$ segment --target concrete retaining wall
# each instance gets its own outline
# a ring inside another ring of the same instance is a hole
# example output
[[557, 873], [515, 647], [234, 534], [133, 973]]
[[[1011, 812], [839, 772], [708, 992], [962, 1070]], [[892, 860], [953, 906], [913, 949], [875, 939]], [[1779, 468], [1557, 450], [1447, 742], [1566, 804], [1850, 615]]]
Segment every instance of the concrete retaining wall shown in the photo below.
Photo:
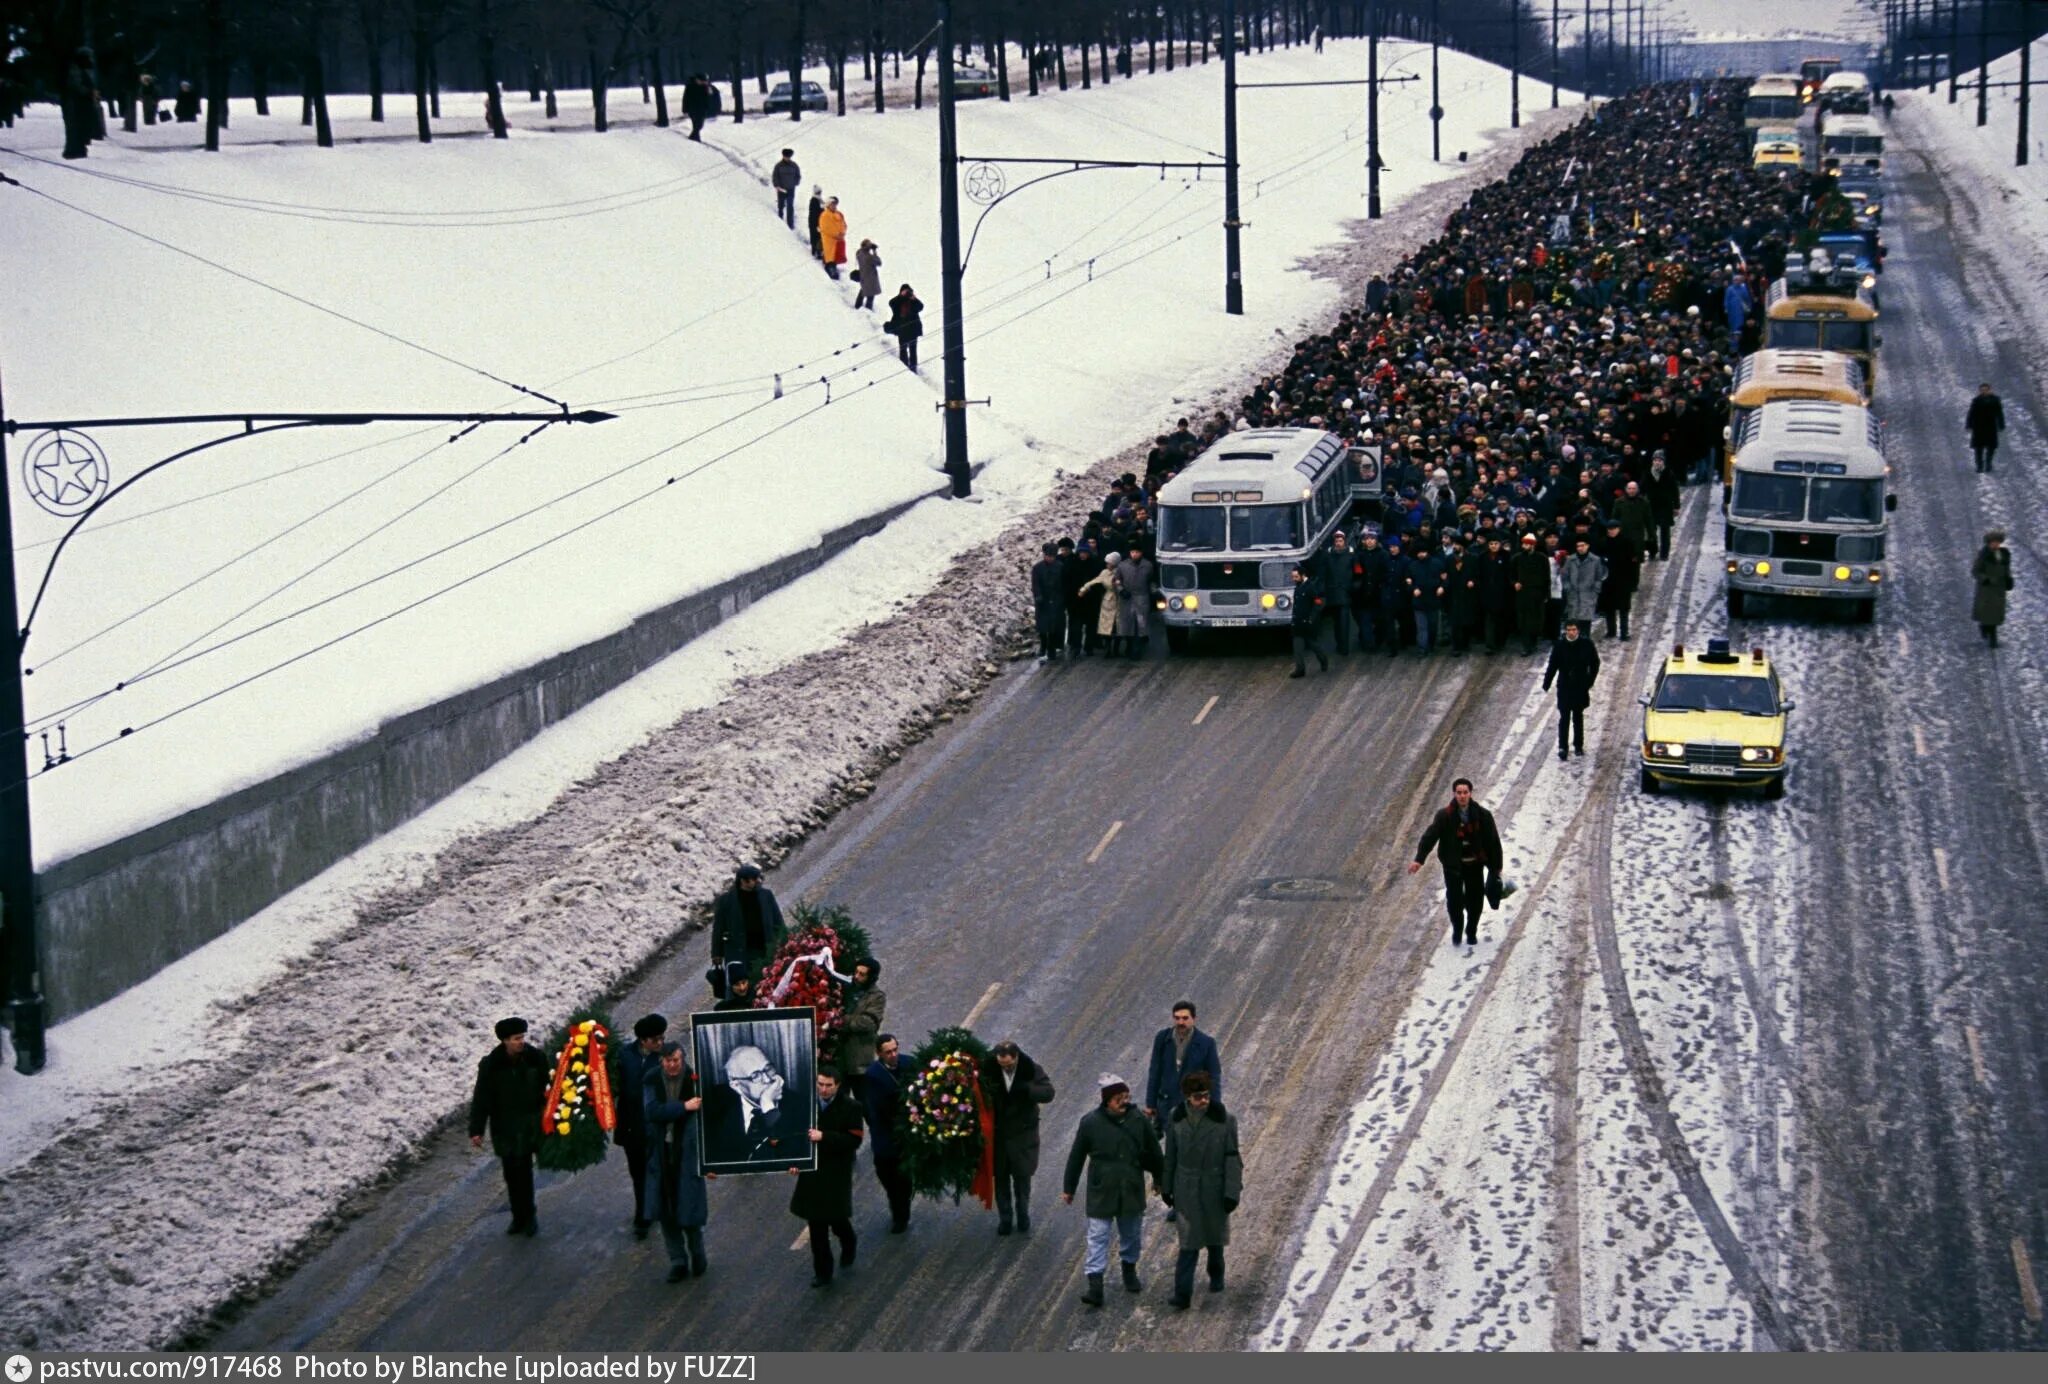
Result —
[[52, 1022], [102, 1002], [224, 933], [345, 856], [430, 806], [547, 728], [617, 687], [761, 597], [805, 575], [920, 502], [914, 499], [827, 534], [819, 544], [652, 612], [620, 631], [382, 725], [371, 739], [52, 867], [38, 876], [41, 976]]

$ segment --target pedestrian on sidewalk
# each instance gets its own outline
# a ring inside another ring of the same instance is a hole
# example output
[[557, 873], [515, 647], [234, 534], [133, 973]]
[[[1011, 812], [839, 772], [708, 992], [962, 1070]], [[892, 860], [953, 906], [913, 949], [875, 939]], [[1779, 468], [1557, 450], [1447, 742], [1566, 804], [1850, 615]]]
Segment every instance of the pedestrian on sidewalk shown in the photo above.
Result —
[[2000, 529], [1985, 533], [1984, 544], [1973, 561], [1972, 574], [1975, 591], [1972, 608], [1972, 620], [1977, 623], [1988, 648], [1998, 648], [1998, 628], [2006, 617], [2007, 595], [2013, 588], [2010, 552], [2004, 547], [2005, 535]]
[[1040, 1107], [1055, 1099], [1055, 1089], [1044, 1069], [1023, 1053], [1014, 1039], [998, 1042], [980, 1071], [981, 1083], [993, 1109], [993, 1156], [998, 1236], [1030, 1233], [1030, 1193], [1040, 1154]]
[[1031, 568], [1030, 579], [1035, 626], [1038, 639], [1038, 664], [1059, 660], [1064, 638], [1065, 605], [1064, 592], [1064, 570], [1058, 559], [1056, 543], [1046, 541], [1041, 548], [1042, 558]]
[[775, 192], [776, 212], [793, 231], [795, 212], [795, 194], [801, 183], [801, 171], [793, 156], [793, 149], [784, 148], [781, 152], [781, 157], [771, 171], [771, 184]]
[[1584, 755], [1584, 713], [1590, 703], [1590, 692], [1600, 670], [1600, 660], [1593, 641], [1585, 637], [1578, 620], [1567, 620], [1562, 638], [1554, 643], [1542, 685], [1546, 693], [1555, 685], [1558, 716], [1558, 760], [1565, 763], [1571, 752]]
[[828, 197], [819, 217], [818, 225], [821, 247], [821, 255], [827, 276], [836, 281], [840, 278], [839, 266], [847, 262], [846, 244], [847, 224], [836, 197]]
[[643, 1104], [638, 1098], [648, 1073], [657, 1067], [669, 1024], [665, 1016], [655, 1013], [644, 1016], [633, 1025], [635, 1042], [622, 1051], [620, 1088], [625, 1098], [617, 1102], [613, 1142], [624, 1151], [634, 1194], [633, 1230], [636, 1239], [646, 1239], [651, 1222], [645, 1195], [647, 1155], [647, 1129], [643, 1117]]
[[688, 138], [701, 143], [701, 131], [704, 125], [716, 112], [718, 99], [716, 91], [705, 74], [700, 73], [689, 80], [682, 94], [682, 110], [691, 127]]
[[510, 1017], [498, 1021], [494, 1030], [498, 1043], [479, 1063], [470, 1109], [468, 1130], [472, 1147], [481, 1149], [486, 1131], [490, 1135], [493, 1153], [499, 1158], [512, 1214], [506, 1234], [536, 1235], [538, 1227], [534, 1188], [534, 1161], [540, 1138], [541, 1118], [551, 1074], [546, 1058], [527, 1043], [528, 1025], [524, 1018]]
[[1476, 945], [1476, 931], [1481, 912], [1489, 898], [1496, 901], [1504, 892], [1500, 883], [1505, 857], [1492, 814], [1474, 800], [1471, 780], [1461, 777], [1454, 781], [1452, 801], [1437, 812], [1423, 835], [1407, 871], [1413, 875], [1435, 850], [1443, 871], [1453, 947], [1463, 944], [1469, 957]]
[[[667, 1282], [676, 1283], [708, 1270], [702, 1231], [708, 1220], [708, 1195], [699, 1157], [699, 1135], [696, 1123], [702, 1104], [696, 1074], [688, 1069], [681, 1044], [671, 1042], [660, 1045], [655, 1061], [647, 1067], [638, 1088], [626, 1087], [629, 1094], [637, 1091], [641, 1122], [647, 1132], [652, 1156], [645, 1159], [644, 1204], [661, 1226], [669, 1264]], [[635, 1103], [631, 1095], [619, 1104], [621, 1110]]]
[[1119, 1242], [1123, 1285], [1132, 1294], [1143, 1290], [1137, 1271], [1146, 1201], [1145, 1178], [1149, 1174], [1156, 1183], [1163, 1170], [1162, 1154], [1152, 1124], [1131, 1108], [1130, 1087], [1119, 1075], [1104, 1072], [1098, 1079], [1099, 1104], [1080, 1121], [1064, 1170], [1062, 1202], [1071, 1206], [1085, 1167], [1088, 1179], [1084, 1208], [1087, 1219], [1084, 1304], [1100, 1308], [1104, 1302], [1104, 1279], [1112, 1236]]
[[824, 254], [820, 225], [826, 203], [821, 186], [814, 185], [807, 212], [811, 253], [815, 259], [823, 260]]
[[833, 1236], [841, 1246], [836, 1266], [850, 1269], [855, 1263], [857, 1239], [850, 1219], [854, 1165], [863, 1136], [863, 1113], [842, 1091], [837, 1074], [822, 1070], [816, 1076], [817, 1113], [807, 1134], [817, 1153], [814, 1170], [789, 1170], [796, 1179], [788, 1209], [807, 1225], [814, 1270], [812, 1288], [830, 1288], [834, 1277]]
[[855, 279], [858, 290], [854, 304], [855, 308], [872, 312], [879, 293], [879, 269], [882, 263], [877, 247], [871, 239], [862, 239], [855, 256]]
[[1182, 1102], [1168, 1123], [1163, 1152], [1162, 1193], [1180, 1230], [1171, 1306], [1182, 1311], [1191, 1305], [1196, 1264], [1202, 1251], [1207, 1250], [1209, 1291], [1221, 1292], [1225, 1285], [1225, 1248], [1229, 1242], [1229, 1219], [1241, 1202], [1243, 1169], [1236, 1121], [1224, 1107], [1205, 1072], [1191, 1071], [1184, 1076], [1180, 1087]]
[[1981, 384], [1966, 413], [1965, 424], [1972, 446], [1977, 474], [1991, 474], [2000, 434], [2007, 427], [2001, 400], [1987, 381]]
[[901, 1058], [900, 1044], [895, 1035], [884, 1033], [877, 1040], [875, 1060], [868, 1065], [862, 1085], [861, 1101], [868, 1128], [876, 1175], [885, 1192], [891, 1214], [890, 1234], [904, 1233], [909, 1227], [913, 1187], [901, 1167], [902, 1150], [899, 1130], [904, 1120], [902, 1087], [912, 1074]]
[[1328, 671], [1328, 652], [1319, 630], [1323, 607], [1323, 598], [1320, 583], [1301, 567], [1293, 567], [1290, 573], [1293, 589], [1290, 617], [1291, 640], [1294, 663], [1289, 678], [1305, 678], [1304, 653], [1313, 651], [1321, 671]]
[[900, 360], [915, 374], [918, 370], [917, 342], [922, 333], [921, 312], [923, 306], [908, 283], [903, 283], [898, 294], [889, 301], [891, 315], [883, 329], [898, 340]]

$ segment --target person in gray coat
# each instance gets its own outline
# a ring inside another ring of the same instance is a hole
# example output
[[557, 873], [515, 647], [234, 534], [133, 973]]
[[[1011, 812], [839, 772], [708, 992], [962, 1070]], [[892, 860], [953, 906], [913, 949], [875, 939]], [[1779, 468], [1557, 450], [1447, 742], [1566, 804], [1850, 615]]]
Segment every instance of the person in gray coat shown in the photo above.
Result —
[[879, 292], [879, 268], [882, 264], [877, 247], [871, 239], [863, 239], [855, 254], [855, 279], [858, 289], [854, 304], [854, 308], [872, 311]]
[[648, 1148], [643, 1196], [645, 1207], [660, 1224], [670, 1264], [667, 1281], [673, 1283], [704, 1274], [708, 1267], [702, 1232], [708, 1220], [708, 1196], [699, 1158], [696, 1118], [702, 1106], [695, 1074], [687, 1068], [681, 1045], [671, 1042], [661, 1047], [658, 1063], [647, 1068], [640, 1093]]
[[1607, 577], [1606, 562], [1591, 551], [1589, 541], [1582, 537], [1576, 541], [1573, 552], [1562, 564], [1564, 619], [1578, 621], [1582, 629], [1588, 629], [1599, 612], [1600, 594]]
[[1039, 644], [1037, 661], [1041, 664], [1059, 659], [1064, 637], [1066, 611], [1064, 579], [1065, 568], [1058, 558], [1057, 544], [1047, 541], [1041, 548], [1042, 558], [1031, 569], [1030, 576], [1035, 628]]
[[1146, 1202], [1145, 1177], [1149, 1173], [1156, 1183], [1164, 1168], [1160, 1147], [1151, 1122], [1131, 1107], [1130, 1087], [1120, 1076], [1106, 1072], [1097, 1080], [1101, 1103], [1081, 1120], [1065, 1166], [1062, 1201], [1071, 1206], [1085, 1167], [1088, 1179], [1086, 1198], [1087, 1233], [1085, 1267], [1087, 1286], [1081, 1301], [1092, 1307], [1103, 1306], [1103, 1284], [1112, 1234], [1120, 1243], [1123, 1284], [1129, 1293], [1142, 1291], [1137, 1269]]
[[1190, 1072], [1182, 1080], [1183, 1103], [1169, 1122], [1163, 1151], [1163, 1196], [1177, 1214], [1179, 1244], [1171, 1306], [1184, 1310], [1191, 1305], [1195, 1269], [1200, 1251], [1207, 1249], [1210, 1292], [1224, 1289], [1224, 1248], [1229, 1242], [1229, 1221], [1242, 1197], [1242, 1165], [1236, 1121], [1212, 1095], [1206, 1072]]
[[1351, 594], [1354, 579], [1354, 554], [1344, 531], [1340, 529], [1332, 536], [1330, 546], [1319, 555], [1315, 575], [1319, 579], [1325, 610], [1334, 618], [1336, 653], [1346, 655], [1350, 652]]
[[2007, 595], [2013, 588], [2010, 553], [2004, 546], [2004, 531], [1994, 530], [1986, 533], [1983, 546], [1974, 559], [1972, 569], [1974, 590], [1972, 616], [1988, 646], [1995, 650], [1998, 646], [1998, 629], [2006, 617]]
[[1152, 599], [1151, 590], [1153, 564], [1144, 554], [1142, 545], [1133, 543], [1127, 559], [1118, 565], [1113, 580], [1117, 596], [1116, 635], [1126, 641], [1127, 656], [1132, 659], [1143, 658], [1149, 639], [1149, 619]]

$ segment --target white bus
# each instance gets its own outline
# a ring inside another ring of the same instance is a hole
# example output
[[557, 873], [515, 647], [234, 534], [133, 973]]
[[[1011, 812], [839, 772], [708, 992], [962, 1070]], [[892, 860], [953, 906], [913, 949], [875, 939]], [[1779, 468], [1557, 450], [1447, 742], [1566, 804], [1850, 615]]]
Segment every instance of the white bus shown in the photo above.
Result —
[[1882, 172], [1885, 136], [1882, 126], [1869, 114], [1838, 114], [1828, 113], [1820, 125], [1819, 149], [1821, 171], [1836, 171], [1849, 166], [1860, 166], [1878, 174]]
[[1291, 623], [1291, 569], [1317, 555], [1350, 511], [1359, 460], [1341, 438], [1317, 428], [1270, 428], [1227, 434], [1167, 483], [1159, 494], [1156, 544], [1163, 621], [1170, 651], [1185, 652], [1196, 630], [1283, 627]]
[[1800, 121], [1805, 105], [1801, 93], [1801, 78], [1795, 74], [1766, 74], [1753, 81], [1746, 96], [1744, 110], [1745, 127], [1753, 130], [1765, 125], [1795, 125]]
[[1767, 403], [1743, 416], [1735, 429], [1734, 485], [1724, 533], [1727, 611], [1731, 618], [1742, 616], [1748, 596], [1763, 595], [1846, 601], [1858, 622], [1872, 620], [1884, 576], [1888, 514], [1897, 508], [1897, 495], [1887, 493], [1888, 470], [1880, 425], [1867, 408], [1830, 401], [1803, 399]]

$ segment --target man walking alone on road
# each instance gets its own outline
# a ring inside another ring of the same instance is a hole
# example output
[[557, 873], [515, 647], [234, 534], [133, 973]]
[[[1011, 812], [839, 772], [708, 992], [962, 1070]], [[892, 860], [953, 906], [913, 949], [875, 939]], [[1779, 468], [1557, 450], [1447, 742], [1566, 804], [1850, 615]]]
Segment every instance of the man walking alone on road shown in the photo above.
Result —
[[1579, 621], [1566, 621], [1563, 637], [1553, 645], [1542, 686], [1548, 692], [1556, 683], [1556, 704], [1558, 712], [1558, 760], [1565, 763], [1573, 751], [1583, 757], [1584, 713], [1590, 702], [1590, 692], [1600, 668], [1600, 660], [1592, 640], [1583, 637]]
[[1453, 947], [1463, 944], [1469, 957], [1476, 945], [1477, 922], [1489, 895], [1497, 899], [1502, 892], [1500, 878], [1505, 859], [1493, 815], [1473, 799], [1471, 780], [1461, 777], [1454, 781], [1452, 802], [1438, 811], [1423, 835], [1407, 872], [1416, 873], [1435, 849], [1443, 871]]
[[469, 1130], [471, 1146], [481, 1148], [488, 1128], [494, 1154], [500, 1159], [512, 1218], [506, 1234], [537, 1235], [537, 1216], [534, 1188], [534, 1161], [540, 1138], [540, 1121], [551, 1073], [545, 1057], [527, 1044], [528, 1023], [522, 1018], [513, 1017], [500, 1020], [494, 1028], [499, 1044], [480, 1061], [470, 1109]]
[[1091, 1308], [1104, 1305], [1104, 1278], [1112, 1235], [1120, 1242], [1123, 1285], [1132, 1294], [1143, 1289], [1137, 1273], [1146, 1196], [1144, 1181], [1148, 1173], [1156, 1180], [1163, 1171], [1162, 1154], [1151, 1123], [1131, 1109], [1129, 1085], [1119, 1076], [1105, 1072], [1099, 1079], [1100, 1104], [1080, 1121], [1064, 1172], [1062, 1201], [1071, 1205], [1085, 1166], [1088, 1177], [1086, 1197], [1087, 1235], [1084, 1269], [1088, 1283], [1081, 1300]]
[[1967, 411], [1965, 421], [1973, 451], [1977, 474], [1990, 474], [1993, 470], [1993, 462], [2001, 434], [2006, 425], [2002, 402], [1987, 381], [1981, 384]]

